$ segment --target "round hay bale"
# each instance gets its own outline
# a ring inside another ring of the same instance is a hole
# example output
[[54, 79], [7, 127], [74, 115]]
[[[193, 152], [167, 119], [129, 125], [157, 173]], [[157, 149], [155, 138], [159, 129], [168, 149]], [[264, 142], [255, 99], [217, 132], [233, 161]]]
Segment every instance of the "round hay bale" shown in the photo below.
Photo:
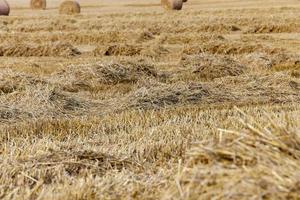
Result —
[[10, 12], [10, 9], [9, 4], [5, 1], [7, 0], [0, 0], [0, 15], [4, 15], [8, 16]]
[[31, 9], [38, 9], [45, 10], [46, 8], [46, 0], [31, 0], [30, 5]]
[[76, 14], [80, 13], [81, 10], [80, 5], [77, 1], [65, 1], [60, 5], [59, 9], [59, 13], [61, 14], [65, 14], [69, 15]]
[[173, 10], [181, 10], [183, 5], [183, 0], [161, 0], [161, 2], [162, 6], [166, 9]]

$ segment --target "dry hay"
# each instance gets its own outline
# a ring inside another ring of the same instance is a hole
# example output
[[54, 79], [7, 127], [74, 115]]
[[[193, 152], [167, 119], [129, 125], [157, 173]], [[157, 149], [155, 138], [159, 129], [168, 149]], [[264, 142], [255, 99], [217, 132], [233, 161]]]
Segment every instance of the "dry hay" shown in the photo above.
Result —
[[142, 46], [138, 45], [122, 44], [114, 44], [116, 45], [111, 45], [107, 47], [99, 47], [94, 50], [94, 55], [98, 55], [113, 56], [132, 56], [139, 55], [142, 49]]
[[177, 105], [192, 104], [198, 103], [202, 101], [206, 101], [210, 96], [210, 92], [208, 88], [204, 85], [198, 84], [178, 84], [172, 85], [157, 83], [152, 84], [146, 83], [147, 85], [136, 90], [128, 95], [127, 99], [129, 107], [133, 107], [139, 109], [157, 109], [165, 107]]
[[183, 5], [183, 1], [181, 0], [161, 0], [161, 2], [162, 6], [166, 9], [173, 10], [181, 10]]
[[295, 102], [300, 101], [300, 97], [299, 93], [300, 85], [299, 79], [292, 77], [287, 73], [283, 72], [279, 72], [269, 75], [264, 75], [260, 74], [252, 75], [243, 75], [235, 77], [220, 78], [217, 82], [210, 84], [213, 89], [214, 93], [221, 99], [223, 94], [227, 93], [230, 97], [229, 99], [225, 99], [225, 101], [232, 102], [242, 105], [252, 104], [257, 104], [268, 103], [269, 105], [278, 103], [282, 103]]
[[79, 14], [81, 9], [80, 6], [80, 4], [76, 1], [65, 1], [60, 5], [59, 10], [59, 14], [64, 14], [68, 15]]
[[70, 44], [68, 43], [64, 43], [58, 42], [56, 43], [52, 43], [44, 45], [37, 45], [24, 43], [14, 44], [4, 44], [0, 45], [0, 56], [13, 57], [27, 57], [34, 56], [38, 57], [45, 56], [75, 56], [80, 54], [79, 50], [75, 48]]
[[0, 79], [0, 96], [3, 95], [9, 94], [15, 92], [19, 92], [25, 89], [25, 86], [34, 86], [40, 84], [46, 84], [48, 83], [44, 80], [39, 78], [33, 77], [27, 74], [23, 73], [19, 73], [19, 72], [8, 69], [3, 69], [1, 70]]
[[83, 111], [87, 110], [87, 109], [89, 105], [84, 101], [80, 99], [67, 94], [67, 93], [62, 92], [57, 90], [53, 90], [49, 95], [49, 99], [48, 100], [52, 103], [53, 103], [62, 110], [73, 111]]
[[14, 80], [15, 79], [7, 80], [4, 79], [0, 80], [0, 95], [3, 94], [7, 94], [12, 93], [20, 88], [21, 86], [19, 82]]
[[[108, 45], [122, 43], [131, 43], [136, 40], [134, 39], [140, 36], [140, 34], [136, 33], [116, 31], [82, 31], [74, 33], [74, 32], [68, 30], [72, 30], [72, 26], [65, 18], [64, 21], [59, 21], [53, 22], [47, 26], [51, 26], [56, 29], [61, 31], [49, 32], [46, 29], [42, 28], [40, 33], [31, 34], [27, 33], [19, 33], [22, 32], [30, 32], [30, 26], [24, 29], [20, 27], [17, 33], [1, 33], [0, 38], [0, 43], [5, 43], [8, 39], [12, 43], [19, 43], [23, 41], [30, 41], [33, 43], [44, 43], [45, 41], [70, 43], [74, 45], [88, 45]], [[8, 30], [7, 26], [3, 26], [3, 28]], [[31, 28], [36, 28], [35, 26]], [[98, 53], [100, 56], [100, 51]]]
[[200, 33], [202, 34], [188, 33], [184, 32], [179, 34], [180, 33], [161, 34], [160, 39], [160, 43], [163, 44], [169, 44], [176, 45], [180, 44], [184, 45], [193, 44], [193, 45], [198, 44], [202, 44], [207, 42], [208, 41], [212, 41], [214, 42], [219, 41], [223, 41], [225, 40], [223, 36], [218, 34], [214, 34]]
[[[26, 20], [22, 22], [16, 23], [12, 26], [10, 27], [12, 31], [20, 32], [21, 34], [19, 37], [23, 35], [31, 37], [30, 41], [33, 40], [34, 42], [35, 38], [34, 37], [36, 33], [40, 33], [44, 32], [44, 34], [54, 33], [59, 30], [61, 34], [62, 33], [66, 31], [73, 31], [78, 30], [78, 28], [75, 23], [74, 20], [70, 19], [60, 18], [61, 19], [56, 18], [52, 18], [46, 19], [41, 18], [40, 20]], [[43, 43], [45, 42], [45, 38], [42, 38], [41, 42]], [[22, 34], [22, 33], [30, 33], [31, 35]]]
[[180, 67], [189, 68], [192, 70], [192, 73], [196, 74], [201, 78], [207, 80], [228, 76], [237, 76], [242, 74], [246, 72], [246, 67], [242, 65], [233, 59], [227, 56], [214, 55], [208, 54], [199, 54], [201, 55], [187, 56], [183, 56], [179, 64]]
[[263, 44], [254, 44], [241, 42], [225, 41], [212, 41], [214, 42], [210, 42], [199, 45], [189, 45], [184, 47], [183, 53], [186, 54], [190, 55], [203, 53], [218, 54], [234, 55], [243, 54], [247, 54], [256, 52], [261, 52], [271, 54], [280, 53], [284, 53], [285, 51], [284, 49], [278, 48], [274, 48], [262, 45]]
[[22, 110], [14, 108], [11, 108], [11, 106], [0, 106], [0, 122], [3, 123], [15, 123], [21, 121], [25, 119], [30, 119], [34, 116], [29, 112], [26, 112]]
[[31, 9], [41, 9], [45, 10], [47, 5], [46, 2], [46, 0], [31, 0], [30, 5]]
[[0, 121], [8, 123], [8, 122], [13, 123], [17, 121], [28, 121], [34, 118], [50, 118], [54, 116], [56, 117], [79, 116], [88, 111], [93, 106], [95, 109], [98, 105], [86, 99], [81, 99], [81, 98], [52, 88], [54, 88], [50, 81], [41, 78], [28, 76], [27, 74], [10, 70], [2, 71], [0, 78], [0, 102], [2, 102], [0, 107], [1, 113], [1, 117]]
[[[66, 178], [66, 179], [78, 176], [95, 175], [99, 176], [99, 177], [103, 176], [111, 171], [118, 172], [125, 170], [134, 172], [138, 172], [142, 169], [141, 165], [134, 161], [128, 158], [119, 158], [109, 154], [103, 153], [87, 150], [76, 151], [69, 147], [62, 147], [56, 149], [58, 150], [51, 149], [47, 152], [38, 154], [34, 157], [23, 159], [19, 159], [17, 164], [24, 167], [23, 172], [28, 173], [29, 176], [36, 177], [45, 181], [49, 183], [55, 182], [57, 178], [61, 176], [62, 172]], [[26, 184], [27, 180], [22, 180], [25, 181], [21, 184]]]
[[246, 65], [250, 68], [255, 69], [255, 68], [259, 69], [263, 69], [279, 71], [286, 70], [300, 70], [300, 55], [298, 54], [294, 54], [280, 53], [276, 54], [256, 53], [251, 53], [253, 54], [249, 54], [243, 55], [240, 59], [239, 57], [240, 62]]
[[252, 33], [250, 34], [257, 33], [288, 33], [299, 32], [300, 30], [300, 24], [298, 23], [286, 23], [284, 24], [264, 24], [260, 24], [251, 26], [251, 27], [244, 31], [244, 33]]
[[6, 0], [0, 0], [0, 16], [3, 15], [4, 15], [8, 16], [10, 12], [10, 7]]
[[288, 199], [300, 199], [300, 184], [299, 180], [300, 162], [300, 131], [299, 116], [295, 115], [290, 118], [280, 119], [274, 120], [275, 116], [264, 115], [266, 119], [259, 121], [239, 110], [241, 114], [240, 122], [243, 128], [242, 130], [227, 130], [219, 129], [219, 133], [214, 136], [211, 135], [205, 140], [195, 144], [193, 148], [187, 153], [187, 163], [183, 166], [175, 179], [174, 184], [165, 197], [165, 199], [175, 199], [179, 196], [183, 199]]
[[103, 84], [113, 85], [117, 84], [134, 83], [141, 79], [149, 79], [158, 78], [158, 73], [153, 65], [143, 61], [121, 61], [119, 62], [100, 62], [95, 64], [72, 66], [69, 67], [65, 70], [57, 74], [60, 78], [56, 82], [61, 85], [63, 89], [69, 91], [73, 92], [77, 92], [81, 90], [90, 91], [94, 91]]
[[124, 99], [125, 103], [124, 104], [134, 108], [143, 109], [157, 109], [174, 106], [198, 104], [199, 105], [226, 105], [237, 105], [285, 103], [300, 101], [300, 82], [295, 78], [288, 77], [287, 74], [278, 73], [280, 74], [263, 76], [253, 75], [252, 76], [246, 75], [223, 77], [214, 82], [202, 83], [204, 84], [195, 83], [183, 84], [185, 83], [169, 84], [165, 84], [156, 82], [152, 83], [146, 82], [134, 91], [129, 93]]

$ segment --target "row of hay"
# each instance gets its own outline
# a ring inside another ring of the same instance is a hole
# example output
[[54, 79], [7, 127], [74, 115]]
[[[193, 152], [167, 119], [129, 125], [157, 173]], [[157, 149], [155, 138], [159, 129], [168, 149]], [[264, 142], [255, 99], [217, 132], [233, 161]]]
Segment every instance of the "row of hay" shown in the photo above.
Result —
[[81, 54], [78, 50], [71, 45], [67, 43], [63, 43], [57, 42], [58, 43], [54, 43], [43, 45], [36, 45], [24, 43], [16, 44], [4, 44], [0, 45], [0, 56], [17, 57], [30, 57], [34, 56], [38, 57], [43, 56], [54, 56], [52, 57], [59, 56], [73, 56]]
[[221, 77], [228, 76], [237, 76], [245, 73], [249, 74], [254, 73], [252, 74], [270, 71], [299, 71], [300, 67], [300, 55], [291, 53], [279, 53], [271, 54], [259, 52], [254, 52], [254, 53], [238, 55], [224, 55], [203, 53], [199, 54], [191, 55], [183, 55], [180, 60], [178, 65], [179, 69], [185, 70], [197, 75], [202, 78], [208, 80]]
[[[4, 42], [8, 40], [12, 43], [17, 43], [25, 40], [33, 43], [56, 42], [69, 42], [73, 44], [80, 45], [78, 44], [87, 45], [87, 44], [94, 45], [101, 45], [125, 43], [139, 44], [153, 42], [158, 42], [165, 45], [183, 45], [202, 44], [208, 41], [224, 41], [225, 39], [220, 35], [210, 34], [204, 33], [196, 35], [183, 33], [179, 34], [162, 34], [158, 36], [153, 34], [149, 31], [122, 31], [118, 30], [96, 31], [85, 31], [71, 32], [71, 31], [51, 33], [45, 33], [44, 31], [33, 33], [29, 31], [30, 27], [27, 27], [28, 30], [22, 30], [22, 32], [14, 33], [9, 32], [10, 28], [6, 26], [7, 30], [3, 33], [0, 33], [0, 42]], [[60, 23], [56, 23], [57, 28], [60, 26], [65, 28], [69, 27], [69, 23], [62, 23], [58, 22]]]
[[60, 33], [62, 32], [56, 33], [32, 33], [28, 32], [24, 33], [14, 33], [8, 32], [4, 33], [0, 33], [0, 42], [5, 43], [8, 39], [12, 43], [19, 43], [23, 41], [27, 41], [33, 43], [61, 42], [71, 43], [78, 45], [104, 45], [114, 43], [127, 43], [131, 42], [131, 43], [135, 42], [136, 38], [140, 36], [142, 33], [129, 32], [117, 31], [83, 31], [75, 33], [73, 32]]
[[[101, 63], [93, 65], [73, 67], [73, 66], [57, 74], [53, 74], [48, 77], [46, 82], [40, 79], [35, 80], [29, 77], [24, 81], [20, 85], [15, 77], [9, 78], [3, 75], [5, 77], [0, 83], [0, 97], [2, 113], [2, 120], [9, 120], [13, 121], [18, 120], [24, 116], [31, 118], [58, 116], [76, 116], [81, 115], [86, 116], [93, 115], [97, 116], [109, 112], [113, 112], [131, 109], [135, 110], [171, 108], [175, 106], [196, 105], [201, 105], [205, 106], [212, 105], [216, 106], [233, 105], [274, 104], [283, 103], [300, 102], [300, 83], [298, 79], [286, 73], [277, 73], [273, 75], [248, 75], [230, 76], [222, 77], [215, 81], [203, 83], [195, 82], [186, 83], [182, 82], [173, 83], [164, 80], [163, 74], [155, 69], [151, 64], [134, 62], [135, 63]], [[113, 93], [109, 86], [108, 97], [102, 97], [105, 92], [104, 85], [118, 87], [120, 88]], [[131, 85], [130, 87], [119, 87], [120, 82], [122, 86]], [[97, 90], [99, 91], [94, 94], [90, 93]], [[97, 95], [100, 90], [104, 90], [98, 95]], [[8, 109], [13, 107], [15, 110]], [[39, 107], [43, 104], [43, 108]]]
[[155, 43], [153, 44], [146, 45], [126, 44], [117, 44], [106, 46], [99, 46], [93, 50], [93, 55], [96, 56], [136, 56], [141, 55], [155, 58], [160, 57], [164, 55], [168, 55], [170, 53], [168, 49], [167, 49], [162, 45]]
[[228, 56], [224, 56], [211, 54], [198, 54], [200, 55], [184, 56], [182, 57], [179, 63], [179, 67], [183, 67], [185, 71], [189, 71], [197, 76], [203, 80], [211, 80], [217, 78], [228, 76], [238, 76], [243, 74], [248, 71], [246, 66], [239, 63], [239, 62]]
[[151, 83], [147, 82], [134, 91], [133, 91], [126, 96], [124, 105], [130, 105], [129, 107], [141, 109], [155, 109], [165, 107], [169, 107], [181, 105], [197, 104], [204, 105], [214, 105], [237, 104], [241, 105], [256, 104], [270, 104], [294, 102], [300, 102], [300, 81], [284, 73], [280, 73], [275, 75], [267, 75], [263, 76], [259, 75], [229, 76], [218, 79], [218, 81], [207, 83], [192, 83], [188, 84], [184, 83], [171, 84], [157, 83], [158, 82]]
[[[113, 19], [110, 15], [106, 16], [105, 15], [100, 18], [97, 16], [90, 17], [89, 19], [82, 17], [82, 19], [76, 18], [71, 21], [68, 17], [60, 18], [53, 16], [51, 20], [43, 18], [38, 20], [32, 20], [32, 18], [26, 19], [17, 19], [18, 23], [12, 23], [7, 26], [10, 30], [25, 32], [28, 28], [28, 26], [33, 27], [28, 31], [33, 32], [44, 30], [44, 31], [49, 31], [62, 30], [66, 31], [70, 30], [85, 31], [89, 30], [96, 31], [102, 30], [105, 31], [112, 31], [129, 30], [132, 32], [138, 32], [142, 30], [148, 30], [152, 35], [169, 34], [187, 34], [196, 36], [201, 33], [207, 33], [224, 34], [231, 33], [236, 31], [235, 22], [230, 22], [226, 23], [222, 17], [217, 17], [212, 21], [206, 18], [201, 21], [193, 21], [183, 15], [176, 14], [177, 16], [172, 20], [167, 18], [168, 15], [159, 16], [160, 20], [143, 18], [133, 23], [127, 20], [128, 16], [123, 14], [125, 17], [118, 16]], [[295, 24], [295, 19], [291, 19], [286, 22], [276, 24], [276, 26], [286, 26], [291, 28], [289, 29], [282, 29], [281, 33], [290, 33], [299, 32], [298, 30], [299, 24]], [[248, 24], [240, 29], [243, 31], [250, 29], [254, 26], [265, 26], [264, 18], [263, 20], [255, 25]], [[35, 23], [41, 24], [38, 27]]]
[[204, 53], [219, 54], [233, 55], [242, 54], [247, 54], [257, 52], [261, 52], [269, 54], [284, 53], [285, 49], [271, 47], [261, 44], [245, 42], [234, 42], [225, 40], [223, 41], [209, 41], [200, 45], [188, 45], [184, 48], [183, 53], [188, 55]]
[[55, 74], [55, 78], [52, 83], [58, 84], [61, 88], [67, 91], [75, 92], [84, 91], [94, 91], [97, 87], [101, 87], [103, 83], [108, 85], [125, 84], [134, 84], [143, 79], [155, 79], [159, 78], [159, 74], [152, 64], [148, 62], [142, 61], [121, 61], [117, 62], [113, 62], [99, 63], [84, 65], [74, 66], [70, 66], [66, 69]]

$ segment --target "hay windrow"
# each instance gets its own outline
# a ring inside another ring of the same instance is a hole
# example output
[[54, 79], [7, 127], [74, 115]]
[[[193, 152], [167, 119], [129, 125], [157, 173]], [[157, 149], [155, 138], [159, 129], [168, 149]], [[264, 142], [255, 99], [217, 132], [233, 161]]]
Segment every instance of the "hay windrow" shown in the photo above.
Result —
[[241, 56], [241, 58], [239, 58], [240, 62], [249, 67], [253, 69], [253, 68], [271, 70], [277, 71], [292, 70], [299, 70], [300, 68], [300, 56], [299, 54], [283, 53], [270, 54], [262, 53], [252, 53]]
[[199, 44], [200, 45], [209, 41], [215, 42], [218, 41], [224, 41], [225, 39], [222, 35], [216, 34], [208, 34], [204, 33], [200, 34], [193, 34], [195, 33], [187, 34], [185, 31], [184, 33], [178, 34], [179, 33], [171, 34], [161, 34], [160, 37], [162, 37], [161, 42], [163, 44], [179, 45], [178, 44], [186, 45], [190, 44], [191, 45]]
[[247, 68], [228, 56], [223, 56], [207, 54], [199, 54], [201, 55], [188, 56], [184, 56], [179, 63], [179, 66], [184, 68], [187, 69], [191, 69], [192, 73], [196, 74], [201, 78], [205, 80], [209, 80], [222, 77], [229, 76], [237, 76], [243, 74], [247, 71]]
[[[95, 45], [110, 45], [114, 43], [132, 43], [135, 39], [135, 35], [137, 38], [140, 34], [132, 32], [110, 31], [81, 31], [77, 33], [69, 32], [57, 32], [45, 33], [45, 32], [33, 34], [26, 31], [19, 33], [0, 33], [0, 42], [5, 43], [8, 39], [12, 43], [20, 43], [25, 40], [25, 41], [29, 41], [33, 43], [44, 43], [45, 40], [53, 42], [57, 42], [68, 43], [75, 45], [84, 45], [88, 44]], [[57, 24], [57, 27], [61, 26], [61, 29], [64, 26], [63, 23], [60, 25]], [[7, 27], [3, 27], [3, 29], [7, 29]]]
[[[243, 105], [254, 104], [263, 104], [267, 103], [271, 104], [282, 103], [286, 103], [300, 100], [299, 90], [300, 86], [299, 80], [287, 78], [285, 74], [280, 74], [273, 76], [263, 76], [263, 77], [255, 75], [251, 76], [243, 75], [245, 76], [232, 76], [219, 78], [216, 82], [201, 84], [197, 83], [183, 84], [166, 84], [158, 83], [150, 84], [146, 82], [145, 85], [142, 85], [134, 91], [130, 93], [124, 98], [125, 104], [131, 107], [139, 109], [159, 109], [176, 105], [191, 105], [195, 104], [202, 105], [208, 105], [213, 104], [215, 105], [226, 104], [230, 105], [235, 104]], [[237, 83], [241, 86], [236, 87]]]
[[106, 48], [101, 47], [94, 50], [94, 55], [115, 56], [132, 56], [139, 55], [142, 49], [142, 47], [138, 45], [122, 44], [124, 45], [114, 44], [116, 45], [111, 45]]
[[68, 43], [62, 43], [58, 42], [56, 43], [51, 43], [44, 45], [36, 45], [24, 43], [14, 44], [4, 44], [0, 45], [0, 56], [11, 57], [29, 57], [36, 56], [34, 57], [49, 56], [75, 56], [81, 54], [78, 49], [77, 49], [70, 44]]
[[247, 28], [249, 29], [244, 32], [247, 33], [254, 33], [258, 34], [263, 33], [283, 33], [296, 32], [300, 32], [299, 23], [291, 23], [289, 24], [278, 24], [280, 25], [274, 24], [269, 25], [271, 24], [266, 25], [264, 24], [254, 25], [253, 27]]
[[55, 80], [58, 84], [62, 84], [64, 89], [70, 91], [76, 91], [83, 90], [92, 91], [99, 87], [103, 84], [113, 85], [117, 84], [134, 83], [141, 79], [148, 79], [146, 78], [154, 79], [159, 78], [159, 74], [153, 65], [149, 63], [142, 61], [121, 61], [119, 62], [101, 62], [93, 64], [87, 65], [71, 66], [66, 70], [57, 74], [62, 78], [59, 80]]
[[184, 85], [185, 84], [171, 85], [160, 84], [150, 87], [148, 86], [142, 87], [138, 89], [132, 93], [127, 97], [128, 101], [129, 107], [133, 107], [139, 109], [156, 109], [170, 106], [188, 104], [198, 103], [202, 101], [206, 101], [210, 94], [210, 90], [205, 86], [200, 84], [196, 84]]
[[188, 55], [204, 53], [217, 54], [234, 55], [243, 54], [247, 54], [257, 52], [261, 52], [270, 54], [281, 53], [285, 52], [285, 50], [284, 49], [268, 47], [261, 44], [251, 44], [247, 43], [237, 42], [225, 41], [227, 42], [210, 42], [202, 44], [196, 45], [190, 45], [185, 47], [183, 51], [184, 54], [188, 54]]

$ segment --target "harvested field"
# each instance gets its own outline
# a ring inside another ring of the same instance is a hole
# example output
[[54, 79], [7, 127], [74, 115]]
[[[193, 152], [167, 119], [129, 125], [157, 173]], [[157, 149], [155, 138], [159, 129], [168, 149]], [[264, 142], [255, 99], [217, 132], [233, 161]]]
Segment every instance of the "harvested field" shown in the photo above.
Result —
[[30, 2], [21, 0], [10, 0], [10, 16], [0, 16], [0, 199], [50, 200], [81, 199], [246, 199], [300, 199], [300, 131], [300, 0], [269, 0], [259, 2], [255, 0], [190, 0], [184, 3], [181, 10], [164, 9], [159, 0], [79, 1], [80, 5], [73, 15], [67, 11], [59, 13], [60, 0], [47, 1], [47, 8], [43, 10], [43, 1], [36, 1], [38, 9], [30, 9]]

